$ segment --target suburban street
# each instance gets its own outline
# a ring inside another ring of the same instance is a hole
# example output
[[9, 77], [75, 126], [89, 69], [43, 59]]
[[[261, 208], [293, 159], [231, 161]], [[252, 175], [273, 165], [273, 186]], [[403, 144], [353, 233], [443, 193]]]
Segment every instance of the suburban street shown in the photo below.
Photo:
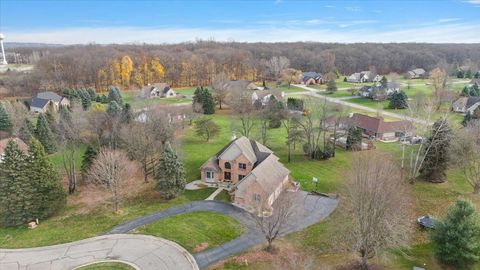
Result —
[[382, 111], [365, 106], [349, 102], [344, 99], [340, 98], [336, 98], [320, 95], [316, 92], [323, 91], [303, 85], [299, 84], [294, 84], [293, 86], [306, 90], [309, 92], [293, 93], [296, 95], [307, 95], [325, 99], [329, 102], [339, 104], [345, 106], [370, 112], [377, 113], [381, 112], [381, 114], [387, 116], [404, 120], [410, 121], [414, 123], [425, 125], [432, 125], [434, 122], [427, 122], [421, 119], [411, 117], [404, 115], [386, 111]]

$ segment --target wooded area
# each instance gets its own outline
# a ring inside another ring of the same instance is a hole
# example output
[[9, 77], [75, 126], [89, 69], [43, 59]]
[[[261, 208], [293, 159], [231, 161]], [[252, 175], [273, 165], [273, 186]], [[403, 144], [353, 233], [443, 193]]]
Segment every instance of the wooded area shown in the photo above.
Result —
[[314, 71], [324, 73], [335, 71], [342, 74], [348, 74], [364, 70], [372, 70], [380, 74], [387, 74], [393, 72], [401, 74], [412, 68], [419, 67], [429, 70], [441, 65], [453, 74], [455, 66], [466, 65], [476, 70], [480, 62], [480, 46], [476, 44], [379, 44], [367, 43], [347, 44], [298, 42], [294, 43], [222, 43], [210, 41], [196, 41], [198, 42], [167, 45], [94, 45], [35, 48], [21, 48], [14, 50], [19, 52], [24, 60], [36, 65], [34, 71], [26, 75], [19, 74], [0, 78], [0, 83], [14, 95], [18, 91], [27, 91], [32, 94], [39, 90], [62, 90], [67, 87], [92, 87], [103, 92], [110, 85], [121, 85], [125, 88], [137, 88], [147, 84], [160, 81], [165, 82], [174, 87], [187, 86], [211, 85], [217, 74], [224, 73], [230, 79], [243, 79], [255, 81], [266, 79], [277, 79], [278, 74], [276, 64], [282, 65], [282, 69], [289, 67], [303, 71]]

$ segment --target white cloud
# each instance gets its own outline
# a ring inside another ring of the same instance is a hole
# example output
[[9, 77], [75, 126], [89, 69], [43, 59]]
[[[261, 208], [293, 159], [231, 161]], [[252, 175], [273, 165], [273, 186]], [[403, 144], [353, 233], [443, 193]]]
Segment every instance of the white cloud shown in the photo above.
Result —
[[370, 24], [378, 22], [379, 21], [373, 20], [356, 20], [358, 21], [354, 21], [340, 24], [338, 26], [342, 28], [353, 26], [359, 25]]
[[232, 40], [244, 42], [284, 42], [307, 41], [351, 43], [358, 42], [416, 42], [439, 43], [480, 43], [480, 39], [478, 35], [480, 31], [480, 24], [455, 23], [430, 26], [416, 27], [398, 30], [379, 30], [350, 28], [341, 30], [334, 30], [326, 28], [318, 28], [310, 29], [290, 27], [275, 27], [267, 26], [251, 28], [236, 28], [220, 29], [198, 28], [146, 28], [124, 27], [92, 28], [73, 28], [57, 30], [31, 31], [5, 31], [6, 41], [15, 42], [34, 42], [68, 44], [84, 44], [93, 42], [101, 44], [116, 43], [152, 43], [156, 44], [185, 42], [197, 39], [214, 39], [218, 41], [228, 41]]
[[464, 2], [472, 4], [480, 5], [480, 0], [464, 0]]
[[438, 19], [437, 22], [440, 23], [452, 22], [462, 20], [459, 18], [441, 18], [443, 19]]

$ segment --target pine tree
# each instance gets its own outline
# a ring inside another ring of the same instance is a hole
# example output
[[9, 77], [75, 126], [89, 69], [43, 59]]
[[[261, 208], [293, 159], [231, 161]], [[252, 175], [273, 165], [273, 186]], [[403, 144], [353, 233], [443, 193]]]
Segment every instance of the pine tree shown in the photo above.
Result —
[[399, 92], [395, 92], [391, 97], [389, 104], [389, 109], [404, 109], [408, 108], [408, 98], [405, 92], [401, 91]]
[[115, 101], [110, 101], [108, 104], [107, 110], [106, 111], [108, 115], [112, 117], [116, 117], [120, 115], [122, 111], [122, 107]]
[[37, 120], [37, 123], [35, 131], [35, 136], [45, 148], [46, 152], [50, 154], [56, 151], [56, 146], [54, 141], [54, 137], [48, 125], [48, 123], [44, 114], [40, 113]]
[[9, 116], [5, 110], [3, 104], [0, 104], [0, 132], [3, 132], [7, 134], [10, 136], [12, 132], [12, 124]]
[[473, 118], [471, 113], [469, 110], [464, 117], [462, 121], [462, 124], [465, 128], [468, 124], [472, 119]]
[[109, 102], [114, 101], [119, 105], [121, 105], [123, 104], [123, 100], [120, 92], [118, 88], [113, 86], [109, 86], [108, 99]]
[[35, 196], [31, 199], [36, 209], [35, 214], [35, 218], [44, 219], [50, 216], [66, 205], [66, 194], [60, 182], [60, 179], [57, 172], [46, 155], [44, 148], [38, 140], [34, 139], [30, 142], [27, 160], [27, 171], [29, 176], [29, 180], [33, 186]]
[[387, 89], [388, 83], [388, 78], [387, 80], [386, 76], [382, 76], [382, 78], [380, 82], [381, 83], [381, 87], [385, 89], [386, 87]]
[[361, 130], [354, 127], [350, 127], [347, 134], [346, 149], [349, 150], [354, 151], [361, 150], [362, 136], [362, 132]]
[[93, 88], [89, 87], [87, 90], [88, 95], [89, 94], [91, 101], [92, 101], [96, 100], [96, 96], [97, 98], [95, 90]]
[[35, 216], [36, 212], [35, 206], [32, 202], [32, 199], [35, 195], [27, 170], [26, 161], [26, 155], [22, 152], [18, 146], [13, 140], [9, 140], [5, 149], [3, 159], [0, 165], [0, 216], [2, 224], [6, 226], [16, 226], [24, 224], [36, 218]]
[[432, 125], [432, 130], [424, 145], [423, 149], [425, 157], [420, 170], [421, 176], [426, 180], [432, 182], [444, 182], [446, 175], [446, 171], [448, 163], [448, 150], [450, 143], [452, 131], [446, 119], [440, 119]]
[[125, 103], [124, 107], [123, 107], [121, 115], [121, 119], [123, 123], [129, 123], [131, 122], [133, 118], [133, 114], [131, 109], [131, 105], [129, 103]]
[[338, 90], [337, 89], [337, 88], [335, 80], [330, 80], [329, 82], [328, 80], [327, 87], [326, 91], [329, 93], [332, 93]]
[[203, 87], [197, 87], [195, 90], [192, 101], [193, 111], [199, 113], [201, 113], [203, 110], [203, 97], [204, 99], [203, 91]]
[[202, 102], [203, 113], [208, 115], [209, 114], [214, 114], [215, 112], [215, 102], [213, 97], [209, 90], [206, 87], [203, 91], [202, 95], [203, 97], [203, 104]]
[[35, 128], [31, 121], [27, 118], [24, 121], [24, 122], [20, 128], [18, 133], [18, 137], [23, 141], [28, 144], [34, 135], [35, 131]]
[[81, 96], [81, 102], [83, 110], [86, 111], [90, 108], [92, 103], [91, 102], [91, 98], [89, 94], [87, 93], [82, 95]]
[[471, 203], [459, 199], [455, 204], [449, 208], [447, 216], [436, 224], [436, 228], [432, 232], [431, 238], [433, 243], [434, 251], [435, 255], [440, 262], [448, 266], [452, 266], [456, 269], [470, 269], [476, 263], [480, 262], [480, 221], [474, 207]]
[[157, 186], [161, 196], [165, 199], [172, 199], [176, 197], [185, 187], [186, 182], [185, 179], [184, 166], [177, 155], [177, 153], [172, 149], [171, 145], [167, 141], [164, 152], [162, 154], [156, 173], [155, 177], [158, 181]]
[[82, 173], [86, 173], [89, 169], [98, 153], [97, 149], [92, 146], [93, 145], [88, 145], [88, 146], [82, 158], [81, 169]]

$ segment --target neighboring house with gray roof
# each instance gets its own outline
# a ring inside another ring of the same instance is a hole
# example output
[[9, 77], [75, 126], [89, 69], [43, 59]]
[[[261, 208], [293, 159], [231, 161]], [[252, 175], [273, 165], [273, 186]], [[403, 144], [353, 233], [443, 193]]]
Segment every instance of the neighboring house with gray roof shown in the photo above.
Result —
[[140, 97], [145, 98], [152, 98], [156, 97], [167, 98], [173, 98], [177, 96], [176, 92], [166, 83], [157, 83], [153, 84], [150, 84], [141, 89]]
[[49, 91], [45, 92], [41, 92], [39, 93], [35, 96], [31, 98], [29, 102], [30, 110], [30, 111], [40, 113], [45, 113], [47, 110], [50, 103], [52, 104], [54, 109], [58, 110], [60, 106], [70, 106], [70, 101], [66, 98], [59, 95], [53, 92]]
[[251, 81], [245, 80], [233, 80], [226, 82], [224, 85], [224, 89], [226, 89], [228, 91], [235, 91], [254, 90], [263, 90], [263, 88], [262, 87], [258, 87], [256, 84]]
[[408, 79], [422, 79], [426, 77], [426, 71], [422, 68], [418, 68], [408, 71], [406, 75]]
[[274, 155], [272, 151], [263, 145], [255, 141], [243, 136], [231, 141], [215, 155], [205, 162], [201, 167], [201, 181], [211, 184], [228, 187], [234, 203], [249, 210], [253, 210], [261, 206], [269, 208], [282, 192], [292, 184], [289, 178], [289, 170], [284, 167], [279, 161], [278, 157]]
[[480, 97], [460, 97], [459, 99], [455, 101], [452, 105], [452, 110], [455, 112], [461, 113], [465, 113], [469, 112], [472, 113], [474, 112], [476, 108], [480, 106]]

